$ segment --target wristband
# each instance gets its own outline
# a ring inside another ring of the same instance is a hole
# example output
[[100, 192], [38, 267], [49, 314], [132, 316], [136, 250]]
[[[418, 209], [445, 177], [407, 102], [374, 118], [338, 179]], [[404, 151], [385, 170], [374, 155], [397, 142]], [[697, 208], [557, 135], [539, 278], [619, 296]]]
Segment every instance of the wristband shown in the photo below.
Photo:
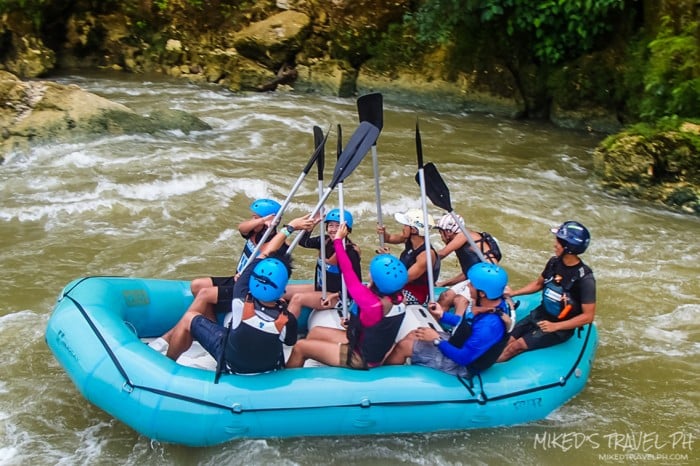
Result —
[[439, 338], [437, 338], [433, 340], [433, 343], [435, 347], [439, 346], [439, 345], [442, 340]]
[[282, 233], [286, 236], [284, 237], [288, 237], [296, 230], [290, 225], [285, 225], [282, 230]]

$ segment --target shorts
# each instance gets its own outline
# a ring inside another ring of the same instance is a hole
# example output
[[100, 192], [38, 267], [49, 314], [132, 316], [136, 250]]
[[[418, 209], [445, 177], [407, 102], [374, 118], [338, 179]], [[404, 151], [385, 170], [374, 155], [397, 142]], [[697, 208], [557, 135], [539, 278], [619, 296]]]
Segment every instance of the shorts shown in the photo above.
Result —
[[226, 276], [228, 277], [210, 277], [214, 286], [220, 286], [218, 287], [228, 286], [233, 287], [235, 284], [235, 277], [231, 276]]
[[365, 370], [369, 368], [368, 364], [363, 360], [362, 356], [355, 351], [353, 351], [348, 365], [349, 344], [345, 343], [339, 343], [339, 351], [340, 363], [341, 367], [346, 367], [354, 369], [360, 369]]
[[[416, 340], [413, 346], [413, 351], [411, 357], [411, 365], [419, 365], [436, 369], [449, 374], [465, 377], [469, 377], [469, 371], [465, 366], [461, 365], [444, 355], [441, 350], [430, 341]], [[449, 338], [449, 334], [445, 332], [439, 332], [442, 339], [446, 340]]]
[[213, 285], [218, 287], [217, 302], [214, 306], [214, 313], [226, 313], [231, 312], [232, 308], [233, 293], [235, 280], [234, 277], [211, 277]]
[[226, 328], [211, 321], [202, 315], [198, 315], [193, 318], [190, 325], [190, 330], [192, 337], [217, 361], [217, 365], [221, 361], [226, 343]]
[[540, 306], [532, 311], [529, 315], [515, 325], [509, 336], [516, 339], [521, 338], [525, 341], [529, 350], [550, 347], [566, 341], [574, 334], [574, 330], [564, 330], [546, 333], [541, 330], [536, 323], [542, 320], [549, 320], [545, 311]]

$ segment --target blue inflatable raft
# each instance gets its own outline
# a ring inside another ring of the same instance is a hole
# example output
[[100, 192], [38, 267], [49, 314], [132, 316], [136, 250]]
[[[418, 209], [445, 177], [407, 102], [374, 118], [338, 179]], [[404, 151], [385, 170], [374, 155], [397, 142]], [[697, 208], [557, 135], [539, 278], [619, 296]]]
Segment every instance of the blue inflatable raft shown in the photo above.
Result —
[[[214, 371], [184, 366], [176, 363], [149, 347], [141, 339], [160, 335], [174, 325], [192, 301], [188, 282], [157, 279], [91, 277], [74, 280], [64, 288], [49, 320], [45, 340], [58, 361], [86, 399], [143, 435], [156, 440], [194, 446], [205, 446], [242, 438], [416, 433], [514, 425], [542, 419], [583, 390], [590, 373], [598, 341], [595, 325], [582, 326], [569, 341], [555, 347], [524, 353], [505, 363], [498, 364], [470, 380], [420, 366], [387, 366], [366, 371], [329, 367], [291, 369], [253, 376], [223, 375], [216, 384]], [[539, 295], [522, 296], [518, 314], [521, 318], [538, 303]]]

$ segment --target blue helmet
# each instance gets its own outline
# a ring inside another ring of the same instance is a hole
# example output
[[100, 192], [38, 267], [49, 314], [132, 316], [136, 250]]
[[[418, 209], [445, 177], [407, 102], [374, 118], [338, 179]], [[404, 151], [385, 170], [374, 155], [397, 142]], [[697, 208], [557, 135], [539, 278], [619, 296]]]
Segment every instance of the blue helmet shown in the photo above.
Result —
[[250, 209], [252, 212], [261, 217], [265, 217], [272, 214], [272, 215], [277, 214], [281, 206], [278, 202], [270, 199], [258, 199], [251, 204]]
[[575, 255], [581, 254], [585, 252], [590, 242], [590, 233], [581, 223], [574, 221], [566, 221], [557, 228], [552, 228], [550, 231], [555, 234], [563, 248], [564, 252]]
[[[336, 208], [331, 210], [327, 213], [323, 223], [332, 222], [336, 222], [341, 223], [340, 213], [339, 209]], [[344, 219], [347, 225], [348, 230], [352, 231], [353, 222], [353, 218], [350, 212], [344, 209]]]
[[505, 270], [500, 266], [486, 262], [480, 262], [470, 267], [467, 273], [467, 277], [474, 288], [485, 293], [488, 299], [496, 299], [501, 297], [508, 282], [508, 276]]
[[408, 281], [408, 273], [404, 264], [397, 258], [389, 254], [382, 254], [374, 257], [370, 264], [370, 275], [373, 283], [380, 292], [384, 294], [392, 294], [402, 289]]
[[266, 258], [257, 263], [250, 276], [249, 283], [249, 289], [251, 294], [260, 301], [267, 302], [272, 302], [278, 300], [284, 293], [289, 277], [287, 266], [280, 260], [276, 258]]

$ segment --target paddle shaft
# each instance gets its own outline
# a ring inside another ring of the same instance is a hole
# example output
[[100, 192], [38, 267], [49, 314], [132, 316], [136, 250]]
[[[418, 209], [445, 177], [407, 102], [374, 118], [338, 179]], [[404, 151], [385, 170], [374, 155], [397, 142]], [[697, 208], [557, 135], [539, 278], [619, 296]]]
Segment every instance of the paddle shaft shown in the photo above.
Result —
[[[347, 288], [342, 271], [341, 273], [341, 290], [342, 310], [342, 314], [345, 319], [348, 315], [347, 302], [348, 293]], [[344, 202], [343, 183], [340, 183], [338, 188], [339, 204], [340, 219], [342, 224], [346, 221], [345, 216], [344, 206]], [[345, 239], [343, 239], [343, 246], [345, 249]]]
[[429, 215], [428, 217], [427, 203], [426, 186], [423, 159], [422, 144], [421, 140], [418, 120], [416, 120], [415, 138], [416, 142], [416, 148], [418, 167], [418, 177], [421, 195], [421, 202], [423, 213], [425, 251], [426, 255], [426, 262], [428, 279], [429, 295], [430, 302], [435, 302], [434, 289], [434, 284], [432, 260], [432, 251], [430, 246]]
[[465, 236], [472, 249], [478, 257], [482, 262], [487, 262], [483, 254], [476, 244], [471, 235], [471, 233], [466, 227], [466, 226], [461, 223], [458, 218], [454, 211], [449, 211], [450, 216], [451, 215], [455, 222], [459, 227], [461, 231]]
[[[321, 218], [320, 237], [320, 254], [323, 267], [321, 267], [322, 300], [326, 301], [327, 295], [327, 272], [325, 267], [326, 249], [326, 243], [324, 213], [323, 209], [321, 209], [320, 214]], [[324, 176], [325, 154], [323, 149], [321, 149], [317, 163], [318, 181], [318, 191], [319, 199], [322, 197], [324, 188], [323, 181]], [[317, 148], [321, 145], [325, 144], [323, 137], [322, 131], [318, 126], [314, 126], [314, 142]]]
[[[341, 295], [342, 309], [340, 317], [345, 319], [348, 315], [347, 308], [347, 287], [341, 270]], [[341, 223], [346, 221], [345, 217], [343, 183], [340, 183], [338, 188], [339, 198], [339, 210]], [[337, 156], [339, 160], [342, 154], [342, 128], [339, 123], [337, 126], [338, 133], [337, 148]], [[345, 247], [345, 239], [343, 239], [343, 247]]]
[[[379, 177], [378, 157], [377, 152], [376, 145], [372, 145], [372, 151], [373, 169], [375, 185], [376, 208], [377, 214], [377, 223], [379, 227], [383, 226], [382, 210], [381, 205], [381, 197]], [[384, 233], [378, 233], [379, 244], [380, 248], [384, 248]]]
[[425, 188], [425, 180], [423, 168], [419, 168], [420, 189], [421, 193], [421, 199], [424, 221], [424, 233], [426, 261], [427, 273], [428, 277], [429, 295], [430, 303], [435, 302], [435, 298], [433, 270], [433, 264], [432, 251], [430, 243], [430, 229], [428, 212], [427, 207], [427, 198]]
[[239, 273], [240, 275], [255, 258], [264, 244], [270, 236], [273, 230], [278, 224], [284, 212], [289, 205], [293, 196], [299, 188], [307, 173], [306, 172], [302, 172], [295, 183], [287, 197], [278, 211], [270, 225], [266, 230], [261, 238], [256, 245], [248, 260]]

